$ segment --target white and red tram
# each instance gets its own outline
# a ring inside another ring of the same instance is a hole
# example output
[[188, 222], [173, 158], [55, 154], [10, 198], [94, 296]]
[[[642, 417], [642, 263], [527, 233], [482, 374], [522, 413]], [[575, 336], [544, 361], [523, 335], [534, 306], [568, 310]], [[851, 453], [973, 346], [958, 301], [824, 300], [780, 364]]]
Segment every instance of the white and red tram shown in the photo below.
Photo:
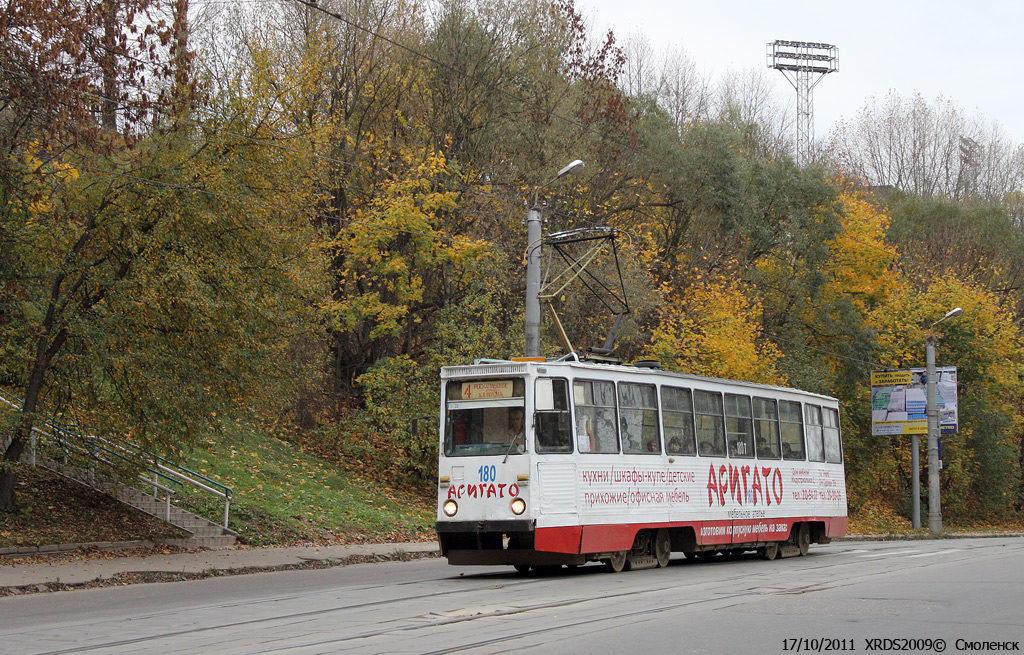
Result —
[[846, 533], [847, 515], [838, 403], [834, 398], [787, 388], [671, 373], [648, 361], [629, 366], [579, 361], [573, 356], [568, 361], [494, 361], [443, 368], [437, 530], [442, 553], [452, 565], [512, 565], [520, 570], [543, 566], [574, 565], [601, 560], [611, 570], [667, 565], [672, 551], [695, 555], [756, 550], [766, 559], [806, 553], [810, 543], [823, 543]]

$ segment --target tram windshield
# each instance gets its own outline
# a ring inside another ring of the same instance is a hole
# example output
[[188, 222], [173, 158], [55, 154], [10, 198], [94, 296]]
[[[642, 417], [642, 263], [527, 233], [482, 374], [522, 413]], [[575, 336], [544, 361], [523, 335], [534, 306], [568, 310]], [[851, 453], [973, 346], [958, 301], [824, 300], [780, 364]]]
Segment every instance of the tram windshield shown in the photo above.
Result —
[[517, 455], [525, 452], [525, 381], [519, 377], [510, 379], [454, 380], [447, 383], [445, 393], [445, 417], [444, 450], [446, 456]]

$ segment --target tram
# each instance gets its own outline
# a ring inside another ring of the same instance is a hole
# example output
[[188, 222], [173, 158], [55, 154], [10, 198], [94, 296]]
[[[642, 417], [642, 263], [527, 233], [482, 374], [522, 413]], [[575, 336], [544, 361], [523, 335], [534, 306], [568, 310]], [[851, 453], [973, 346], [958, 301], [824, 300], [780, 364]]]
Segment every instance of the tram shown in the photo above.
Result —
[[667, 566], [672, 552], [695, 556], [756, 551], [765, 559], [806, 554], [811, 543], [826, 543], [847, 531], [846, 494], [838, 404], [835, 398], [793, 389], [668, 372], [652, 361], [627, 365], [582, 359], [575, 353], [559, 360], [528, 359], [494, 360], [442, 368], [437, 531], [442, 553], [452, 565], [513, 565], [518, 571], [600, 561], [611, 571]]

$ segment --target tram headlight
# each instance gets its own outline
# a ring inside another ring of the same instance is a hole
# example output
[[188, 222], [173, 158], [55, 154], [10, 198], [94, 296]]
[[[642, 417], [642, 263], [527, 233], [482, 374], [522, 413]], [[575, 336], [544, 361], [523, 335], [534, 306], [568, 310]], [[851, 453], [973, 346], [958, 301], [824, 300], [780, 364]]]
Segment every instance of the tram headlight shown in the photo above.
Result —
[[513, 513], [517, 515], [520, 515], [524, 513], [526, 509], [526, 505], [525, 501], [521, 498], [516, 497], [510, 504], [510, 507]]
[[442, 511], [446, 516], [451, 517], [455, 515], [458, 510], [458, 506], [456, 502], [451, 499], [447, 499], [444, 503], [442, 507]]

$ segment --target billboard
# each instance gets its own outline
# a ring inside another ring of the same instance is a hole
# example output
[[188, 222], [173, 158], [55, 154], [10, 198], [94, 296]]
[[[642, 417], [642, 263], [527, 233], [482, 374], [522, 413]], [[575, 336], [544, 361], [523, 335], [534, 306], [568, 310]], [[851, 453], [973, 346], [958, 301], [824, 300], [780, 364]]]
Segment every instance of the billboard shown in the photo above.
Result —
[[[927, 380], [926, 371], [923, 367], [905, 370], [871, 371], [872, 435], [896, 435], [927, 434]], [[936, 367], [936, 402], [939, 415], [940, 434], [955, 434], [958, 430], [957, 401], [957, 367]]]

